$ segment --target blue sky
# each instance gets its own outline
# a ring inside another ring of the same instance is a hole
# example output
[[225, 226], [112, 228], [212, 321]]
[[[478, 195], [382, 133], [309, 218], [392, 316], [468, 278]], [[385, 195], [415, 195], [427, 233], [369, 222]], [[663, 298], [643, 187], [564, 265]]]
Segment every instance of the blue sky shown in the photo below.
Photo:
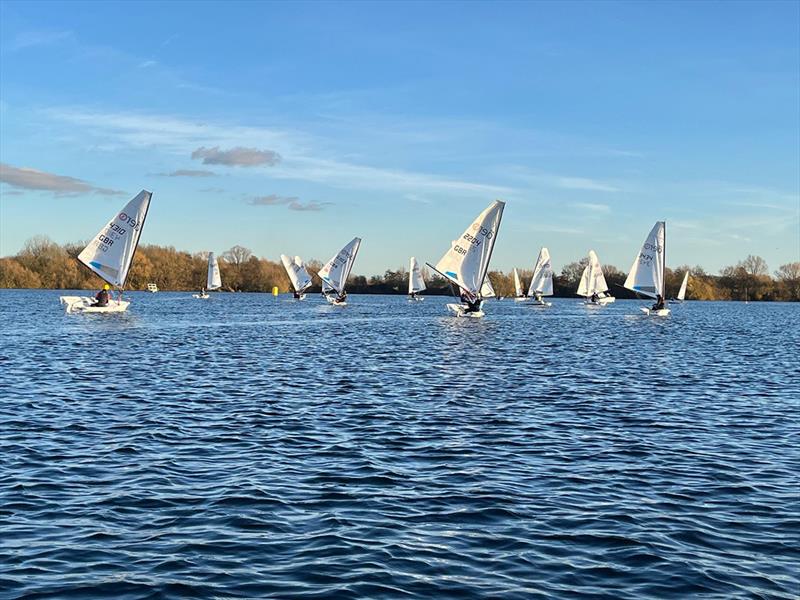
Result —
[[2, 1], [0, 17], [0, 255], [15, 254], [30, 235], [45, 234], [59, 242], [89, 239], [126, 200], [145, 187], [155, 193], [142, 243], [166, 244], [192, 251], [222, 251], [237, 243], [276, 261], [281, 252], [326, 260], [356, 234], [364, 240], [354, 272], [372, 274], [407, 264], [409, 255], [435, 262], [474, 216], [497, 197], [508, 201], [492, 268], [532, 267], [540, 245], [549, 246], [556, 269], [595, 248], [603, 262], [627, 269], [654, 220], [668, 220], [668, 265], [700, 264], [713, 272], [752, 253], [762, 255], [773, 269], [800, 256], [800, 2], [364, 3], [59, 3]]

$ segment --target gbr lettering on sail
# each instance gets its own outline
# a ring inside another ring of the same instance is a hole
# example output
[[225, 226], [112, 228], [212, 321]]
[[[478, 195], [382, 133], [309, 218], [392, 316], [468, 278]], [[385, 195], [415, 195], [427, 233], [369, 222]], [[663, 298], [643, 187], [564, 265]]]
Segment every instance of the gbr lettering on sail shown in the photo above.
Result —
[[[488, 241], [492, 239], [494, 233], [493, 231], [482, 226], [477, 222], [472, 224], [471, 228], [475, 235], [468, 232], [465, 232], [461, 238], [474, 247], [478, 247], [484, 240]], [[464, 248], [458, 242], [454, 246], [454, 251], [459, 254], [463, 255], [467, 255], [468, 248]]]

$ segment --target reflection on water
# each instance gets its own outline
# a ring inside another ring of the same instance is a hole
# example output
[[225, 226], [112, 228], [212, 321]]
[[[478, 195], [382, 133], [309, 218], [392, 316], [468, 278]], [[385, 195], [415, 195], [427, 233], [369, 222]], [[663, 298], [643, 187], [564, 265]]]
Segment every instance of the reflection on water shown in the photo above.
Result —
[[509, 301], [488, 301], [485, 320], [448, 317], [442, 297], [411, 304], [405, 298], [351, 296], [348, 307], [331, 307], [314, 297], [302, 303], [264, 295], [220, 294], [203, 303], [183, 294], [136, 294], [126, 315], [64, 315], [55, 292], [2, 291], [0, 295], [0, 586], [14, 597], [37, 593], [42, 597], [458, 597], [462, 598], [601, 597], [796, 597], [800, 536], [797, 489], [800, 380], [797, 367], [800, 307], [784, 304], [690, 303], [676, 307], [670, 319], [647, 318], [632, 301], [592, 310], [573, 300], [558, 300], [547, 310]]

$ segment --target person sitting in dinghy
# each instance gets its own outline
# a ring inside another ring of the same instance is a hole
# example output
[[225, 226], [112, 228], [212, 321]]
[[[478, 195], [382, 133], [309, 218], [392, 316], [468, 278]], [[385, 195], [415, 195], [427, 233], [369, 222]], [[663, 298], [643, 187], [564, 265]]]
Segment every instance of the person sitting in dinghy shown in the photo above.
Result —
[[345, 290], [342, 293], [338, 295], [335, 301], [337, 303], [342, 303], [346, 302], [347, 298], [347, 294]]
[[294, 300], [295, 299], [299, 299], [301, 298], [301, 294], [295, 290], [293, 293]]
[[481, 307], [481, 302], [479, 299], [471, 297], [470, 295], [463, 291], [460, 296], [461, 303], [465, 308], [464, 312], [466, 313], [479, 312]]
[[657, 295], [657, 300], [655, 304], [653, 305], [651, 310], [656, 311], [661, 310], [665, 308], [665, 305], [663, 297], [661, 295]]
[[93, 306], [104, 307], [108, 305], [110, 294], [109, 295], [110, 285], [108, 284], [104, 284], [103, 288], [96, 294], [95, 298], [95, 302]]
[[594, 303], [598, 303], [599, 299], [599, 297], [597, 293], [595, 291], [590, 298], [590, 302]]

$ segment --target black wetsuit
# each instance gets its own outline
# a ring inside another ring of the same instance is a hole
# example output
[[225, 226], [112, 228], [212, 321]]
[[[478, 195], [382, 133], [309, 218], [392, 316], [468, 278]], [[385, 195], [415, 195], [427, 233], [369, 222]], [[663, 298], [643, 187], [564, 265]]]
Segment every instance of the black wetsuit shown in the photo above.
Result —
[[108, 305], [109, 299], [109, 292], [104, 289], [98, 292], [95, 297], [96, 301], [94, 305], [100, 307], [104, 307]]
[[656, 311], [660, 310], [665, 308], [665, 304], [662, 296], [658, 295], [656, 303], [653, 305], [651, 310]]

